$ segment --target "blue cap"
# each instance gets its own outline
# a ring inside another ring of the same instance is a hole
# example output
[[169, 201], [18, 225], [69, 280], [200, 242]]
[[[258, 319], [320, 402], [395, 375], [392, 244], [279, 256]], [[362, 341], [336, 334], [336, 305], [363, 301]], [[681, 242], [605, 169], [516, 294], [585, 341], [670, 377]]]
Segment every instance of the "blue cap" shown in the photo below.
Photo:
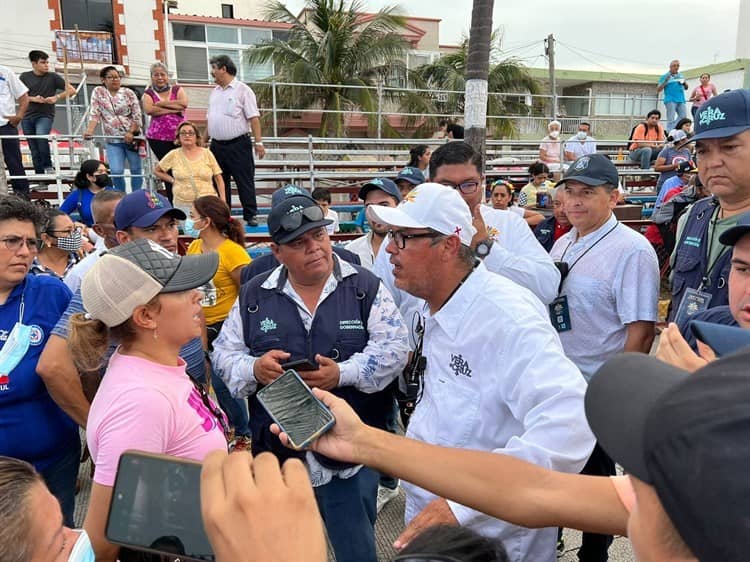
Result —
[[308, 191], [298, 186], [291, 184], [287, 184], [273, 192], [271, 200], [271, 206], [273, 207], [290, 197], [297, 196], [307, 196], [312, 198]]
[[[269, 232], [273, 241], [277, 244], [284, 244], [289, 243], [310, 230], [333, 224], [332, 220], [326, 219], [316, 201], [308, 194], [304, 193], [300, 195], [291, 195], [280, 200], [277, 204], [272, 206], [267, 222]], [[284, 216], [301, 213], [296, 228], [284, 228]], [[320, 210], [318, 214], [319, 220], [310, 220], [303, 211], [308, 208], [312, 208]]]
[[395, 198], [399, 203], [402, 199], [400, 191], [394, 181], [387, 178], [376, 178], [364, 183], [358, 194], [359, 199], [364, 201], [368, 193], [373, 190], [378, 189]]
[[750, 90], [744, 89], [736, 89], [711, 98], [702, 104], [696, 113], [694, 127], [695, 134], [691, 140], [695, 141], [699, 140], [731, 137], [750, 129]]
[[734, 246], [741, 238], [750, 233], [750, 212], [746, 212], [739, 217], [736, 225], [722, 233], [719, 238], [720, 243], [727, 246]]
[[399, 173], [394, 181], [405, 180], [415, 186], [420, 184], [425, 183], [425, 178], [423, 172], [418, 168], [409, 166], [405, 166]]
[[165, 215], [170, 215], [176, 219], [183, 220], [187, 218], [183, 211], [172, 207], [167, 198], [157, 193], [153, 193], [146, 190], [137, 190], [127, 195], [120, 200], [115, 209], [114, 223], [117, 230], [124, 230], [133, 226], [141, 228], [146, 228], [152, 226]]
[[610, 159], [603, 155], [597, 153], [580, 157], [571, 164], [561, 180], [557, 182], [556, 186], [564, 183], [568, 181], [577, 181], [589, 186], [598, 186], [606, 184], [612, 186], [617, 187], [619, 183], [619, 178], [617, 170], [615, 166]]
[[717, 357], [719, 357], [733, 353], [750, 345], [750, 329], [737, 326], [733, 326], [725, 325], [703, 321], [694, 320], [689, 323], [696, 338], [702, 341], [714, 351]]

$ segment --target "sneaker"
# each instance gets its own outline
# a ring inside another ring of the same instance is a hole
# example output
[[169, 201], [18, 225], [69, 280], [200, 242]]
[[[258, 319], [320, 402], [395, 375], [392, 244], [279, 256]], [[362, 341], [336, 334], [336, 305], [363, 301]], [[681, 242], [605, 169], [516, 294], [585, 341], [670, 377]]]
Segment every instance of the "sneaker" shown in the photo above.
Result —
[[44, 169], [44, 174], [49, 175], [55, 175], [56, 173], [56, 171], [54, 167], [48, 167]]
[[392, 489], [381, 486], [378, 486], [377, 501], [377, 512], [380, 513], [384, 506], [399, 495], [399, 487]]

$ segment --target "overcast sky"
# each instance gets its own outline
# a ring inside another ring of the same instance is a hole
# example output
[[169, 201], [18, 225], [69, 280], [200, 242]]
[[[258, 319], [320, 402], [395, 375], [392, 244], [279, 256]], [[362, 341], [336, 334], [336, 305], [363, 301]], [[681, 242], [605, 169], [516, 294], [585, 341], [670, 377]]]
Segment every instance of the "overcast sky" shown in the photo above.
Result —
[[[542, 39], [552, 32], [557, 40], [556, 63], [558, 68], [609, 71], [664, 72], [672, 58], [680, 58], [683, 69], [735, 59], [739, 0], [494, 0], [493, 26], [504, 30], [504, 46], [509, 55], [518, 55], [528, 66], [547, 67]], [[441, 44], [457, 43], [470, 29], [472, 0], [402, 0], [398, 3], [402, 13], [416, 16], [440, 18]], [[364, 0], [368, 8], [373, 11], [395, 2], [382, 0]], [[289, 0], [289, 6], [298, 9], [305, 3], [301, 0]]]

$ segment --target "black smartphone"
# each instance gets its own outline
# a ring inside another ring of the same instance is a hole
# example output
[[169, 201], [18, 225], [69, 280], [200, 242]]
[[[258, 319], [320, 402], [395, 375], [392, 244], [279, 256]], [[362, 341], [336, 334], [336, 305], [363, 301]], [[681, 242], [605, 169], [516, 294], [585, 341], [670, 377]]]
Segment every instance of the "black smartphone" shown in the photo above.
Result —
[[291, 370], [300, 371], [310, 371], [319, 369], [319, 365], [315, 362], [308, 359], [301, 359], [281, 364], [282, 369], [285, 371]]
[[182, 560], [203, 561], [214, 561], [215, 557], [203, 527], [200, 504], [200, 482], [201, 464], [190, 460], [136, 451], [126, 451], [120, 458], [105, 533], [107, 540], [115, 544], [138, 550], [159, 554], [176, 555]]
[[335, 419], [332, 413], [321, 401], [316, 398], [309, 387], [294, 370], [289, 370], [256, 393], [259, 401], [274, 421], [289, 437], [291, 447], [297, 450], [305, 449], [317, 438], [324, 433], [334, 425]]

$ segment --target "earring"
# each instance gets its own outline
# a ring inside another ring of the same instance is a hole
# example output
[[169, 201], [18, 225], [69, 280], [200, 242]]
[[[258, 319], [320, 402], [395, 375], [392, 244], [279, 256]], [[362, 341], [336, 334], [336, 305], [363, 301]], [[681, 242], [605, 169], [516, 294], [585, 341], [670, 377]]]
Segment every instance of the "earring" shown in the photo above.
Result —
[[156, 327], [153, 332], [153, 339], [156, 340], [158, 339], [158, 330]]

